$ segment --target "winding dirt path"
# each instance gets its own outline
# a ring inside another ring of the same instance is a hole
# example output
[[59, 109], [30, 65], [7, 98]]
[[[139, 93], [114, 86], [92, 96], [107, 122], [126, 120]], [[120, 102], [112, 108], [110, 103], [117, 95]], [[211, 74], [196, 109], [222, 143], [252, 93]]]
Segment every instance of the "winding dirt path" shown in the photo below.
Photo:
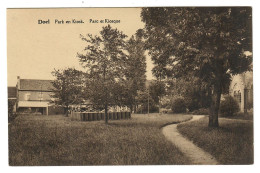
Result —
[[[192, 165], [193, 164], [211, 165], [215, 165], [218, 164], [218, 163], [215, 158], [208, 153], [203, 150], [195, 145], [190, 141], [184, 137], [178, 132], [177, 127], [178, 124], [174, 124], [170, 125], [163, 127], [162, 132], [166, 138], [167, 139], [173, 143], [182, 153], [190, 159]], [[197, 116], [193, 116], [193, 118], [186, 122], [195, 121], [205, 116], [200, 116], [195, 115]]]

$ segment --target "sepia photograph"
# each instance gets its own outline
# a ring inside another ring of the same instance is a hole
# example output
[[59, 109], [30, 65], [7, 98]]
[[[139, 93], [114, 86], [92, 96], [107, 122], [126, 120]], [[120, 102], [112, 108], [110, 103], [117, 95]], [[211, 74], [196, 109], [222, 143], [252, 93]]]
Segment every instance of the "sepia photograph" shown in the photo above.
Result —
[[252, 10], [252, 6], [239, 6], [177, 7], [169, 7], [65, 8], [6, 8], [7, 55], [8, 137], [8, 166], [82, 166], [155, 165], [254, 165], [254, 112]]

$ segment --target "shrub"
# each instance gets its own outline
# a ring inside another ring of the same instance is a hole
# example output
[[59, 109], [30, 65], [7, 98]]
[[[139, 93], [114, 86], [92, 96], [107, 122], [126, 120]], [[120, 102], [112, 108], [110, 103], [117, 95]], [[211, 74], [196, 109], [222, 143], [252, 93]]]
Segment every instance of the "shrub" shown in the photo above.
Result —
[[161, 108], [170, 109], [171, 109], [171, 100], [169, 98], [163, 97], [161, 100]]
[[247, 107], [249, 109], [253, 108], [253, 101], [251, 99], [249, 102], [248, 100]]
[[246, 116], [250, 117], [253, 117], [253, 112], [249, 112], [249, 111], [246, 113], [242, 112], [238, 112], [234, 114], [236, 117], [248, 117]]
[[[148, 105], [142, 104], [144, 105], [141, 105], [137, 108], [136, 113], [142, 113], [143, 114], [148, 113]], [[153, 104], [149, 104], [149, 113], [158, 113], [159, 109], [157, 105]]]
[[172, 113], [172, 110], [171, 109], [161, 108], [160, 111], [160, 113], [166, 113], [164, 114], [168, 113]]
[[198, 109], [192, 112], [193, 115], [209, 115], [209, 111], [208, 108], [201, 108], [199, 109]]
[[220, 106], [220, 112], [222, 115], [223, 116], [232, 116], [239, 111], [239, 106], [236, 100], [231, 96], [228, 96], [224, 99], [226, 100], [221, 101]]
[[185, 96], [184, 98], [186, 107], [190, 110], [188, 111], [193, 111], [199, 109], [199, 99], [195, 97], [191, 97]]
[[174, 114], [175, 113], [181, 113], [186, 112], [186, 108], [185, 101], [183, 98], [179, 97], [180, 98], [174, 98], [171, 103], [171, 108]]

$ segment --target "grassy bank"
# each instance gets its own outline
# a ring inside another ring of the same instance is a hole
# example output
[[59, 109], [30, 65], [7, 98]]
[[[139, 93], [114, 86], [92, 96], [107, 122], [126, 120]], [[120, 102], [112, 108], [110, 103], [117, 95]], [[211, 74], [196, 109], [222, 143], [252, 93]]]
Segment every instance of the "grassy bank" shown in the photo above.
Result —
[[146, 165], [175, 164], [189, 164], [188, 159], [183, 156], [181, 152], [163, 137], [161, 133], [160, 127], [167, 123], [179, 122], [191, 118], [190, 116], [176, 115], [165, 115], [153, 114], [151, 115], [132, 115], [132, 120], [118, 120], [110, 121], [109, 125], [105, 125], [103, 121], [89, 122], [70, 121], [70, 119], [62, 116], [19, 116], [13, 123], [9, 125], [9, 164], [12, 165]]
[[211, 154], [217, 159], [220, 164], [253, 164], [253, 123], [246, 121], [229, 120], [221, 119], [219, 120], [220, 126], [219, 128], [210, 128], [206, 125], [208, 125], [208, 118], [204, 118], [202, 119], [191, 123], [187, 123], [181, 124], [177, 127], [181, 134], [182, 134], [192, 141], [200, 147]]
[[241, 113], [243, 112], [238, 112], [240, 113], [237, 113], [233, 116], [226, 117], [222, 116], [224, 117], [221, 116], [219, 117], [231, 119], [246, 120], [253, 120], [253, 112], [248, 112], [247, 114]]

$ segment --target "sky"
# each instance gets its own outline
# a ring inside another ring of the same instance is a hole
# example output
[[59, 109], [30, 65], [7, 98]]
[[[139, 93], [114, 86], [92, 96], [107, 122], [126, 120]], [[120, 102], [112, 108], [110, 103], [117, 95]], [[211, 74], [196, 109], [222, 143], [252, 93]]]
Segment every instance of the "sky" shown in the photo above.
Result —
[[[116, 28], [122, 31], [129, 37], [135, 33], [137, 29], [144, 27], [144, 23], [141, 20], [140, 16], [141, 8], [61, 8], [55, 9], [7, 9], [7, 60], [8, 86], [15, 86], [17, 81], [17, 76], [23, 79], [54, 79], [51, 73], [54, 69], [63, 69], [67, 67], [74, 67], [78, 69], [82, 69], [77, 58], [77, 52], [83, 51], [85, 42], [80, 39], [80, 34], [85, 35], [89, 33], [94, 35], [98, 35], [103, 26], [108, 25], [108, 23], [100, 23], [100, 20], [106, 19], [115, 20], [120, 20], [120, 23], [110, 24], [113, 28]], [[153, 79], [151, 71], [153, 65], [149, 57], [147, 55], [147, 79]], [[82, 20], [85, 23], [72, 23], [73, 18], [78, 21]], [[49, 22], [45, 24], [39, 24], [39, 20]], [[91, 23], [90, 19], [99, 21], [99, 23]], [[66, 21], [72, 22], [67, 25]]]

